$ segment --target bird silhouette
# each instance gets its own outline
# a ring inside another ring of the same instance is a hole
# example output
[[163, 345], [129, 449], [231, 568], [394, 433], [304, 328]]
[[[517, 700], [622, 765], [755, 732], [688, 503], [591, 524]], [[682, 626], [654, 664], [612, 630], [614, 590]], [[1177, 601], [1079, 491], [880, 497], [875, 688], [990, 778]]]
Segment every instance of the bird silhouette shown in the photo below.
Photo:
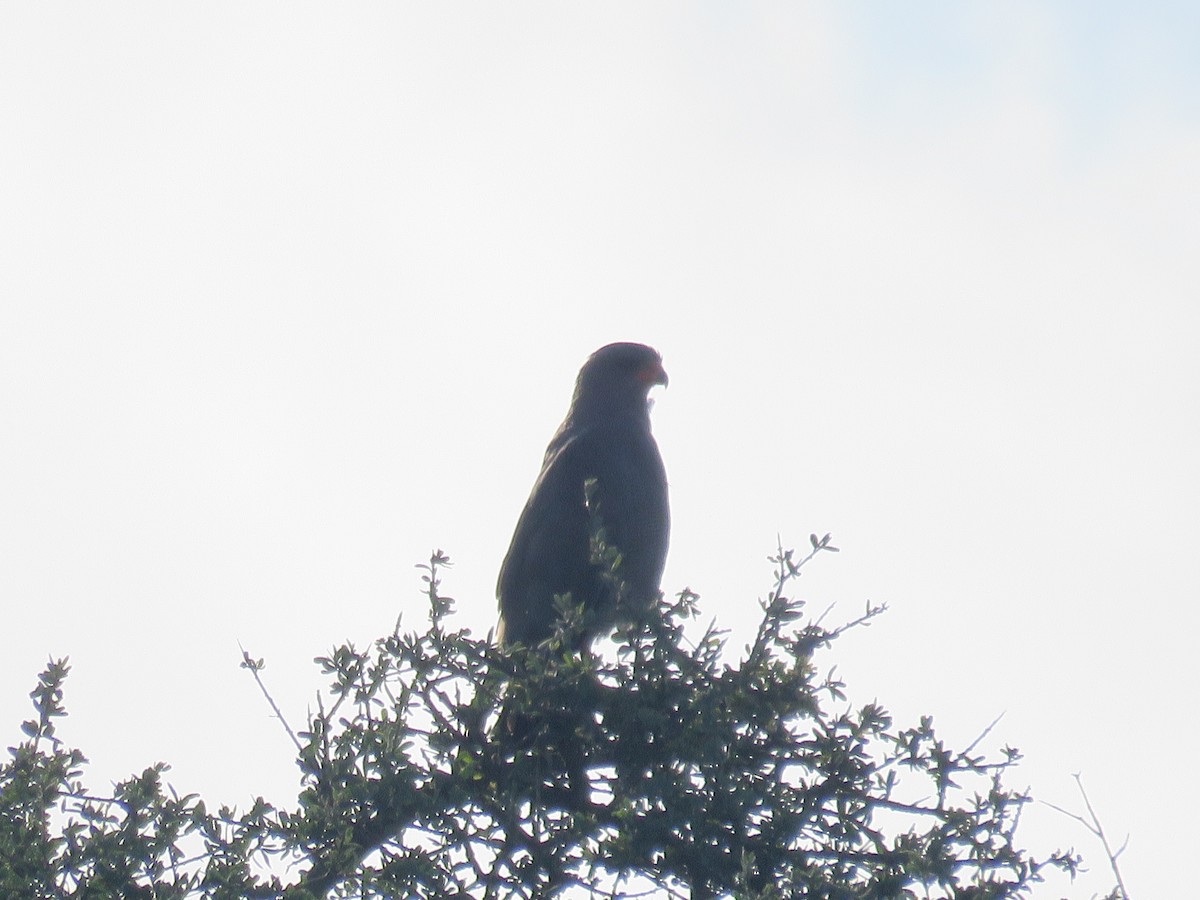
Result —
[[637, 342], [606, 345], [591, 355], [580, 370], [568, 413], [548, 446], [540, 473], [522, 512], [498, 577], [497, 591], [500, 613], [497, 640], [502, 648], [519, 642], [530, 648], [553, 636], [560, 611], [555, 598], [570, 594], [571, 605], [583, 607], [583, 623], [572, 639], [573, 649], [582, 649], [619, 621], [626, 604], [649, 604], [657, 600], [669, 539], [668, 485], [659, 449], [651, 433], [648, 394], [651, 387], [669, 382], [658, 352]]

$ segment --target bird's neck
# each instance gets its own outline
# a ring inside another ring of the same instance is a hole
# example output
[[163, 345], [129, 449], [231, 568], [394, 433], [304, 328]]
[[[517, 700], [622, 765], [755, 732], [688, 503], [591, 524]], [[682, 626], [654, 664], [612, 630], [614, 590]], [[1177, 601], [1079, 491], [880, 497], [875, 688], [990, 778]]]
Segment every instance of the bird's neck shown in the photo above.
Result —
[[576, 397], [568, 416], [568, 421], [577, 426], [649, 427], [649, 407], [644, 398], [634, 398], [631, 403], [630, 398], [598, 398]]

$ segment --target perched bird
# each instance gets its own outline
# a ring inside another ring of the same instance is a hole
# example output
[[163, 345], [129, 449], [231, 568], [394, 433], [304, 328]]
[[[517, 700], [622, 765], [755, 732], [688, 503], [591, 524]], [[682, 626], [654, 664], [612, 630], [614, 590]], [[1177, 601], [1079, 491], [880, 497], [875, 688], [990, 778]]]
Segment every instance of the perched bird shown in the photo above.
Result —
[[[669, 381], [657, 351], [638, 343], [613, 343], [594, 352], [580, 370], [568, 414], [547, 448], [542, 468], [521, 515], [499, 575], [497, 590], [500, 612], [497, 640], [501, 648], [518, 642], [531, 647], [553, 635], [557, 614], [554, 597], [570, 593], [571, 603], [585, 607], [585, 626], [574, 647], [580, 650], [619, 619], [616, 582], [624, 583], [623, 603], [651, 603], [657, 598], [669, 540], [668, 488], [663, 463], [650, 429], [648, 391]], [[603, 529], [604, 543], [620, 555], [615, 571], [593, 559], [592, 541], [597, 525]]]

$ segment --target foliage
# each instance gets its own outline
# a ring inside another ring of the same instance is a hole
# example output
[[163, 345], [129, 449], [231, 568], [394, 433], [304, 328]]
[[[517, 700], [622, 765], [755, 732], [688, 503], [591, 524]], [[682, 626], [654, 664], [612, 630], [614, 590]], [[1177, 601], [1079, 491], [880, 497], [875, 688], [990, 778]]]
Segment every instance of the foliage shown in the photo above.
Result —
[[[694, 642], [684, 635], [698, 598], [686, 591], [618, 628], [612, 655], [566, 652], [583, 612], [563, 603], [564, 621], [549, 645], [503, 653], [451, 625], [452, 601], [440, 593], [440, 573], [449, 560], [438, 551], [424, 568], [431, 623], [423, 633], [391, 633], [366, 651], [343, 645], [318, 661], [331, 682], [330, 699], [295, 737], [305, 781], [294, 810], [257, 802], [249, 811], [210, 810], [196, 796], [177, 796], [163, 784], [161, 763], [117, 786], [110, 798], [91, 797], [80, 779], [84, 757], [56, 739], [66, 661], [49, 664], [32, 695], [38, 717], [22, 725], [27, 738], [0, 770], [0, 896], [15, 898], [255, 898], [629, 895], [653, 891], [697, 898], [1012, 898], [1028, 896], [1048, 866], [1074, 871], [1079, 860], [1067, 852], [1037, 858], [1019, 846], [1014, 833], [1026, 796], [1002, 781], [1019, 754], [1007, 748], [996, 758], [945, 747], [927, 718], [914, 727], [897, 727], [877, 704], [850, 709], [838, 679], [820, 675], [813, 659], [848, 629], [869, 623], [882, 609], [835, 628], [810, 618], [787, 590], [804, 563], [832, 546], [815, 536], [806, 558], [781, 550], [755, 639], [737, 664], [728, 662], [721, 635], [711, 627]], [[246, 656], [244, 664], [257, 676], [261, 664]]]

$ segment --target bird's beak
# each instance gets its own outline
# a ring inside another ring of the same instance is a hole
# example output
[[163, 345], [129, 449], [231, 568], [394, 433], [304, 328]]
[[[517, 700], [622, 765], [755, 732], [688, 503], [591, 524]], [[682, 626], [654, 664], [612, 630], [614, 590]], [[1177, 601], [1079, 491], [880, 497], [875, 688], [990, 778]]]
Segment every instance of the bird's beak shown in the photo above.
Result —
[[638, 378], [647, 385], [657, 385], [668, 386], [669, 379], [660, 361], [647, 366], [638, 372]]

